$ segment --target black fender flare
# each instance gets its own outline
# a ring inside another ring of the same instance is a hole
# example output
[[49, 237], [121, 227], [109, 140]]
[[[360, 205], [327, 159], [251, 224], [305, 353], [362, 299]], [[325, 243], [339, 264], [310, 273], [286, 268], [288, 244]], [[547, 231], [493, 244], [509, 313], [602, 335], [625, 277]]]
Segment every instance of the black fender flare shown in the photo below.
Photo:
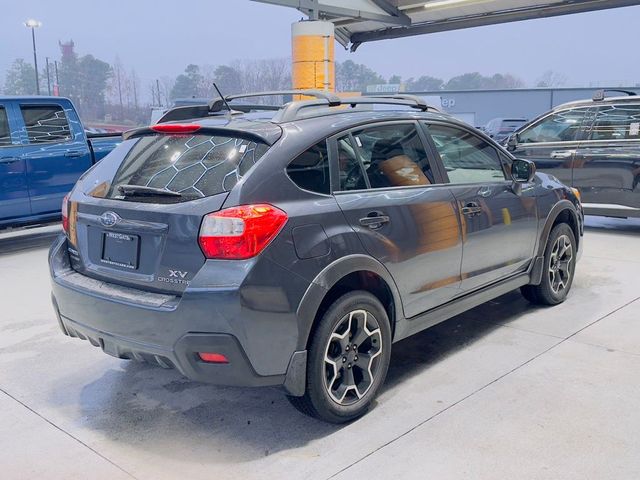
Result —
[[395, 282], [384, 265], [372, 257], [362, 254], [355, 254], [342, 257], [329, 264], [316, 276], [307, 289], [301, 300], [296, 312], [299, 326], [298, 350], [306, 349], [307, 342], [318, 310], [323, 300], [331, 288], [343, 278], [352, 273], [360, 271], [370, 271], [382, 278], [388, 285], [393, 297], [395, 311], [393, 321], [397, 322], [403, 315], [401, 299]]
[[581, 223], [578, 211], [575, 205], [570, 200], [564, 199], [556, 203], [549, 212], [546, 218], [539, 237], [530, 277], [532, 278], [530, 284], [537, 285], [541, 282], [543, 265], [543, 261], [546, 245], [554, 223], [560, 214], [564, 211], [569, 211], [579, 230], [575, 240], [579, 243], [581, 242], [580, 235]]

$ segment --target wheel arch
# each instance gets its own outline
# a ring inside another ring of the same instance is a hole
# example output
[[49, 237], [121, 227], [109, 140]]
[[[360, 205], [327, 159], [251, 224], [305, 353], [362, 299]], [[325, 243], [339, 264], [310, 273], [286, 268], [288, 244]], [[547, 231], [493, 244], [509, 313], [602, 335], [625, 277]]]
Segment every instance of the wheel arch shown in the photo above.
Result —
[[342, 257], [330, 264], [318, 274], [305, 293], [297, 310], [299, 327], [298, 350], [305, 350], [314, 327], [321, 316], [338, 297], [350, 291], [357, 290], [362, 290], [370, 292], [380, 300], [389, 316], [391, 331], [393, 336], [396, 324], [399, 319], [403, 318], [401, 301], [397, 287], [390, 274], [382, 264], [371, 257], [359, 254]]
[[564, 199], [556, 203], [550, 211], [546, 218], [539, 237], [535, 258], [534, 265], [531, 274], [531, 284], [536, 285], [540, 283], [542, 274], [543, 264], [542, 258], [544, 257], [546, 246], [551, 232], [554, 227], [560, 223], [567, 223], [573, 231], [577, 243], [576, 247], [580, 248], [582, 232], [582, 226], [577, 208], [571, 201]]

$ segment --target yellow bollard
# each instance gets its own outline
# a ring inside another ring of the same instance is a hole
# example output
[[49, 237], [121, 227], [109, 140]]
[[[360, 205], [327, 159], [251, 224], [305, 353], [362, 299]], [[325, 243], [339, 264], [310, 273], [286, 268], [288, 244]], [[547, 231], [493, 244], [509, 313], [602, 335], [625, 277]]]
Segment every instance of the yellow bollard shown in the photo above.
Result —
[[301, 21], [292, 24], [292, 88], [297, 89], [311, 89], [331, 91], [335, 91], [335, 79], [334, 26], [331, 22], [323, 21]]

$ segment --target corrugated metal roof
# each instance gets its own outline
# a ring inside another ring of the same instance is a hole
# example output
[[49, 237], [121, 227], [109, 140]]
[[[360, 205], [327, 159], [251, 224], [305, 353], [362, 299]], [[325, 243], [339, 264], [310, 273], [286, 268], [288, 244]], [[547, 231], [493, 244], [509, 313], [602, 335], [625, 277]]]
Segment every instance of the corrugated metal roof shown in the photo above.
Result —
[[472, 27], [585, 12], [640, 4], [640, 0], [560, 0], [550, 1], [528, 0], [430, 0], [426, 1], [406, 0], [254, 0], [259, 2], [295, 8], [306, 14], [312, 19], [324, 19], [332, 21], [336, 27], [336, 38], [341, 44], [354, 50], [363, 43], [372, 41], [418, 35]]

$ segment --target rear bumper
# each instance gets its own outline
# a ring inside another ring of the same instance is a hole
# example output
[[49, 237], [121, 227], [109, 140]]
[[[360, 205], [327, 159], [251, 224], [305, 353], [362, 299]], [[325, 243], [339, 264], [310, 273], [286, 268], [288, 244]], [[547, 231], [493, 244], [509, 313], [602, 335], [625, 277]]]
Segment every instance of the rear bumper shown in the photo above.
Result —
[[[70, 269], [66, 238], [61, 236], [51, 248], [49, 260], [52, 280], [52, 301], [61, 328], [66, 335], [86, 340], [106, 353], [119, 358], [145, 361], [166, 368], [175, 368], [192, 380], [222, 385], [241, 386], [285, 386], [291, 393], [299, 392], [300, 386], [292, 384], [291, 375], [299, 376], [301, 358], [306, 360], [306, 352], [296, 352], [297, 334], [295, 312], [268, 312], [251, 309], [241, 298], [241, 287], [188, 290], [181, 296], [161, 295], [95, 280], [81, 275]], [[213, 352], [225, 355], [230, 362], [225, 364], [205, 363], [198, 357], [197, 352]]]

